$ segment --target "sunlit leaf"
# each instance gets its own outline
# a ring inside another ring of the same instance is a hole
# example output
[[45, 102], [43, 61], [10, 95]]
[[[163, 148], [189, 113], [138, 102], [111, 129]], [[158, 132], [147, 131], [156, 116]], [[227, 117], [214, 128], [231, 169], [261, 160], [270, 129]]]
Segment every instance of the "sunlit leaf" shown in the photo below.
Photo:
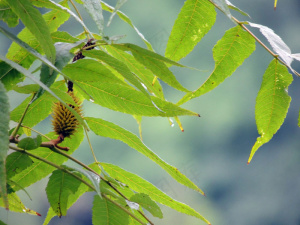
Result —
[[50, 31], [48, 27], [46, 22], [39, 11], [35, 8], [33, 6], [29, 0], [9, 0], [7, 2], [15, 13], [18, 15], [26, 27], [36, 38], [39, 42], [47, 57], [50, 62], [54, 63], [55, 61], [55, 48], [52, 41], [50, 34]]
[[70, 34], [68, 32], [62, 31], [57, 31], [52, 33], [51, 34], [51, 35], [53, 42], [60, 42], [73, 43], [79, 40], [80, 39], [78, 39], [74, 37]]
[[92, 211], [93, 209], [92, 219], [93, 225], [127, 225], [129, 222], [129, 215], [114, 204], [104, 198], [101, 199], [98, 195], [95, 195], [93, 203], [93, 206]]
[[112, 47], [108, 45], [109, 46], [105, 46], [105, 48], [111, 55], [125, 63], [130, 70], [138, 76], [146, 87], [149, 92], [154, 94], [154, 95], [163, 99], [164, 99], [162, 88], [159, 81], [158, 81], [153, 84], [153, 80], [155, 76], [151, 71], [147, 69], [141, 64], [137, 61], [135, 59], [132, 55], [119, 49]]
[[186, 0], [176, 20], [171, 32], [167, 45], [165, 56], [175, 61], [177, 61], [184, 57], [193, 50], [196, 45], [211, 28], [216, 20], [216, 14], [215, 7], [208, 1], [190, 0]]
[[182, 66], [183, 65], [177, 63], [162, 56], [151, 51], [142, 48], [136, 45], [130, 44], [126, 43], [128, 44], [113, 45], [111, 46], [127, 51], [131, 51], [131, 52], [136, 60], [146, 67], [146, 68], [150, 70], [158, 77], [163, 81], [172, 87], [177, 89], [181, 91], [187, 92], [190, 90], [188, 90], [181, 85], [177, 80], [166, 64], [167, 63], [178, 66]]
[[[31, 215], [40, 216], [42, 215], [37, 212], [28, 208], [23, 204], [18, 196], [15, 192], [12, 193], [8, 194], [9, 206], [9, 210], [14, 212], [30, 214]], [[1, 197], [0, 200], [0, 207], [3, 207], [3, 201]]]
[[129, 82], [132, 84], [148, 97], [150, 98], [149, 94], [145, 89], [136, 75], [132, 73], [126, 65], [121, 61], [111, 56], [103, 51], [95, 50], [91, 50], [87, 51], [84, 51], [84, 55], [88, 57], [95, 58], [101, 61], [110, 66], [114, 69], [120, 74]]
[[246, 58], [250, 56], [255, 49], [255, 41], [253, 37], [247, 32], [243, 30], [240, 26], [236, 26], [236, 27], [229, 29], [224, 35], [221, 40], [219, 40], [213, 49], [213, 55], [215, 62], [215, 67], [213, 71], [209, 77], [202, 86], [193, 92], [186, 94], [178, 103], [179, 105], [184, 103], [188, 101], [193, 98], [200, 96], [212, 90], [224, 81], [227, 77], [231, 76], [234, 71], [243, 63]]
[[137, 136], [130, 132], [110, 122], [97, 118], [87, 117], [86, 120], [91, 130], [92, 130], [98, 135], [115, 139], [119, 140], [127, 144], [134, 149], [143, 154], [150, 159], [156, 163], [160, 166], [167, 172], [177, 181], [182, 184], [203, 194], [203, 191], [199, 188], [185, 176], [176, 168], [170, 165], [164, 161], [157, 155], [148, 148]]
[[0, 81], [0, 106], [1, 104], [0, 111], [0, 196], [2, 196], [2, 198], [0, 204], [3, 204], [7, 210], [9, 206], [8, 203], [6, 185], [6, 168], [5, 166], [6, 160], [9, 144], [9, 106], [8, 97], [5, 90], [4, 86]]
[[255, 116], [258, 132], [260, 135], [257, 140], [252, 149], [248, 162], [249, 163], [257, 150], [261, 146], [269, 141], [281, 126], [285, 118], [290, 104], [291, 98], [288, 94], [287, 89], [293, 80], [292, 76], [288, 71], [286, 67], [282, 65], [274, 58], [265, 72], [259, 93], [258, 94], [256, 99]]
[[130, 200], [137, 203], [142, 207], [148, 211], [154, 216], [159, 218], [163, 218], [163, 215], [161, 210], [157, 204], [147, 195], [143, 193], [137, 193], [131, 197]]
[[167, 195], [149, 182], [134, 174], [124, 170], [119, 167], [118, 166], [106, 163], [101, 163], [105, 171], [112, 177], [121, 182], [126, 184], [133, 190], [139, 193], [143, 193], [148, 195], [153, 200], [157, 202], [167, 206], [179, 212], [196, 217], [196, 218], [200, 219], [208, 224], [210, 224], [208, 220], [207, 220], [197, 212], [189, 206], [175, 200]]

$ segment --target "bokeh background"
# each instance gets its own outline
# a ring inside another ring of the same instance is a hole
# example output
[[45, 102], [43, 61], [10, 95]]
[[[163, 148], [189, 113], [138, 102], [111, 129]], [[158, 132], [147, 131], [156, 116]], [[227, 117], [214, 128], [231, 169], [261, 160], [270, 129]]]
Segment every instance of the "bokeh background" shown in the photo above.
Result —
[[[258, 135], [255, 122], [255, 100], [265, 71], [272, 58], [260, 45], [256, 45], [256, 50], [233, 75], [214, 90], [183, 105], [186, 108], [200, 113], [201, 118], [191, 117], [180, 117], [185, 131], [181, 132], [177, 125], [171, 126], [166, 118], [142, 118], [143, 142], [163, 159], [180, 170], [206, 192], [205, 197], [176, 183], [168, 174], [150, 160], [122, 143], [117, 141], [91, 135], [92, 143], [95, 149], [98, 160], [117, 164], [121, 167], [137, 174], [150, 181], [172, 197], [193, 207], [210, 221], [214, 225], [300, 225], [300, 130], [297, 124], [300, 102], [300, 79], [294, 76], [294, 81], [289, 88], [289, 93], [292, 98], [291, 105], [284, 124], [271, 141], [260, 148], [248, 166], [247, 161], [251, 149]], [[163, 54], [174, 22], [184, 2], [183, 0], [154, 0], [150, 1], [130, 0], [120, 9], [128, 15], [136, 26], [152, 44], [157, 52]], [[249, 14], [251, 18], [245, 17], [236, 12], [232, 13], [240, 20], [247, 20], [270, 27], [287, 43], [294, 53], [300, 52], [299, 38], [300, 34], [300, 4], [298, 0], [283, 1], [279, 0], [277, 11], [273, 9], [273, 0], [265, 1], [258, 0], [246, 1], [231, 0], [231, 2]], [[199, 70], [171, 68], [175, 75], [186, 88], [194, 90], [204, 82], [214, 67], [212, 48], [227, 30], [235, 25], [220, 12], [213, 28], [181, 63]], [[10, 225], [21, 224], [41, 225], [49, 207], [45, 193], [46, 178], [26, 189], [31, 197], [31, 201], [23, 192], [19, 193], [26, 206], [41, 213], [43, 217], [39, 217], [9, 212], [0, 208], [0, 219]], [[92, 193], [86, 193], [69, 211], [66, 217], [52, 219], [50, 225], [92, 225], [91, 219]], [[138, 125], [131, 116], [114, 112], [99, 106], [93, 106], [87, 102], [84, 106], [86, 116], [98, 116], [122, 126], [138, 135]], [[127, 35], [119, 42], [131, 42], [146, 47], [131, 27], [115, 17], [111, 25], [105, 28], [105, 35]], [[204, 223], [194, 218], [162, 206], [164, 216], [164, 220], [154, 219], [155, 224], [180, 224], [195, 225]], [[87, 164], [92, 163], [93, 159], [86, 140], [85, 139], [80, 148], [72, 155]], [[83, 31], [79, 24], [72, 19], [60, 28], [75, 35]], [[184, 94], [164, 85], [164, 90], [169, 101], [177, 102]], [[9, 92], [12, 109], [25, 98], [13, 92]], [[0, 33], [0, 51], [3, 56], [11, 43]], [[35, 128], [46, 133], [51, 129], [50, 117]], [[83, 10], [81, 11], [86, 22], [92, 31], [97, 32], [95, 24]], [[23, 28], [21, 24], [10, 31], [17, 33]], [[294, 62], [293, 66], [299, 73], [300, 69], [299, 63]], [[254, 29], [250, 29], [266, 43], [265, 39]], [[117, 1], [106, 1], [113, 6]], [[107, 20], [109, 14], [105, 14]]]

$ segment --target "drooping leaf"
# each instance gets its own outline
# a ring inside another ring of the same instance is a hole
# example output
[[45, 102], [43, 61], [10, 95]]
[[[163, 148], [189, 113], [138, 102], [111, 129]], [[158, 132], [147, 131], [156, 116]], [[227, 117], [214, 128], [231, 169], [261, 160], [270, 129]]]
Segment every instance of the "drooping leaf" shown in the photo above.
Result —
[[137, 61], [136, 61], [132, 55], [117, 48], [112, 47], [108, 45], [104, 47], [108, 52], [116, 58], [125, 63], [129, 69], [139, 77], [144, 85], [146, 86], [148, 91], [158, 97], [162, 99], [164, 99], [162, 88], [159, 81], [156, 81], [153, 85], [153, 81], [155, 76], [151, 71], [147, 69], [141, 64]]
[[297, 74], [297, 73], [291, 66], [292, 61], [295, 59], [299, 61], [300, 61], [299, 54], [292, 54], [290, 49], [286, 44], [281, 38], [281, 37], [274, 33], [274, 31], [268, 27], [258, 24], [248, 22], [248, 24], [252, 27], [258, 28], [268, 41], [272, 47], [273, 49], [287, 65], [293, 72], [293, 73]]
[[117, 45], [115, 44], [111, 46], [114, 47], [121, 49], [125, 51], [131, 51], [135, 59], [143, 65], [150, 70], [158, 77], [163, 81], [172, 87], [185, 92], [189, 92], [189, 90], [185, 89], [177, 80], [176, 78], [166, 65], [166, 63], [170, 63], [171, 65], [182, 66], [182, 65], [177, 63], [149, 50], [144, 49], [136, 45], [130, 44], [126, 43], [128, 44], [123, 44]]
[[[24, 188], [40, 180], [50, 174], [55, 168], [43, 162], [33, 158], [33, 164], [14, 176], [11, 180], [20, 185], [18, 186], [11, 186], [16, 191], [20, 189], [20, 186]], [[68, 159], [62, 156], [45, 147], [41, 147], [35, 150], [32, 150], [32, 153], [36, 155], [46, 159], [58, 165], [60, 165]], [[66, 153], [72, 154], [79, 146], [83, 139], [83, 132], [80, 128], [74, 135], [69, 138], [66, 138], [59, 146], [66, 146], [71, 149]], [[52, 132], [46, 135], [46, 136], [52, 139], [56, 139], [57, 135]], [[47, 140], [43, 138], [43, 141], [49, 141]]]
[[161, 210], [157, 204], [147, 195], [143, 193], [137, 193], [131, 197], [130, 200], [137, 203], [142, 207], [148, 211], [154, 216], [159, 218], [163, 218], [163, 214]]
[[62, 10], [61, 8], [51, 2], [52, 1], [46, 0], [31, 0], [32, 4], [37, 7], [42, 7], [52, 9], [58, 10]]
[[250, 56], [255, 49], [255, 41], [253, 37], [247, 32], [243, 30], [240, 26], [236, 26], [236, 27], [229, 29], [213, 48], [213, 55], [215, 62], [215, 67], [213, 71], [209, 77], [201, 87], [191, 93], [187, 93], [178, 103], [178, 105], [182, 104], [188, 101], [193, 98], [200, 96], [214, 89], [220, 84], [236, 70], [243, 62], [246, 58]]
[[277, 4], [277, 0], [274, 0], [274, 10], [276, 10]]
[[93, 203], [93, 206], [92, 211], [93, 209], [92, 219], [93, 225], [127, 225], [129, 222], [129, 215], [118, 207], [109, 201], [104, 198], [101, 199], [98, 195], [95, 195]]
[[20, 152], [13, 152], [7, 156], [6, 166], [7, 174], [7, 178], [8, 180], [15, 176], [17, 174], [21, 172], [32, 164], [33, 162], [28, 155], [24, 154]]
[[229, 7], [226, 0], [212, 0], [212, 2], [214, 2], [219, 8], [228, 18], [234, 22], [235, 22], [232, 18], [232, 16], [230, 12]]
[[39, 89], [39, 85], [35, 84], [28, 84], [30, 85], [16, 86], [14, 87], [13, 90], [19, 93], [25, 94], [29, 94], [37, 92]]
[[19, 17], [14, 13], [10, 7], [5, 1], [1, 1], [0, 4], [0, 20], [4, 20], [2, 21], [6, 22], [9, 27], [14, 27], [18, 25], [18, 23]]
[[[81, 184], [81, 182], [69, 174], [66, 173], [60, 170], [55, 170], [52, 174], [49, 179], [46, 189], [47, 197], [50, 204], [50, 205], [56, 214], [57, 216], [62, 217], [60, 216], [66, 216], [69, 203], [69, 197], [75, 194], [78, 190]], [[80, 174], [76, 173], [76, 175], [80, 176]]]
[[[89, 190], [89, 189], [84, 183], [80, 183], [80, 184], [77, 189], [74, 193], [70, 193], [69, 191], [67, 198], [66, 210], [68, 210], [83, 194]], [[47, 215], [43, 224], [43, 225], [47, 225], [50, 221], [52, 218], [56, 216], [56, 214], [51, 206], [48, 211]]]
[[[14, 212], [30, 214], [31, 215], [40, 216], [42, 215], [37, 212], [28, 208], [23, 204], [18, 196], [15, 192], [12, 193], [8, 194], [9, 206], [9, 210]], [[3, 207], [3, 202], [1, 196], [0, 199], [0, 207]]]
[[[153, 51], [152, 45], [151, 45], [149, 41], [147, 41], [143, 34], [135, 27], [129, 17], [122, 12], [121, 11], [117, 11], [117, 14], [120, 18], [121, 19], [131, 26], [136, 31], [139, 36], [144, 42], [149, 50]], [[101, 2], [103, 10], [105, 10], [111, 12], [111, 13], [114, 12], [114, 8], [106, 3], [102, 1]]]
[[47, 57], [50, 62], [54, 63], [55, 61], [55, 48], [53, 44], [53, 42], [50, 35], [50, 31], [48, 27], [46, 22], [39, 11], [35, 8], [33, 6], [29, 0], [9, 0], [7, 2], [15, 13], [18, 15], [26, 27], [36, 38], [39, 42]]
[[130, 132], [110, 122], [97, 118], [87, 117], [86, 120], [90, 128], [95, 134], [106, 137], [119, 140], [127, 144], [134, 149], [135, 149], [156, 163], [172, 176], [175, 180], [184, 185], [203, 194], [203, 191], [199, 188], [185, 176], [176, 168], [170, 165], [164, 161], [157, 155], [148, 148], [137, 136]]
[[291, 83], [293, 79], [291, 73], [290, 75], [286, 67], [281, 65], [275, 58], [270, 64], [264, 74], [262, 84], [256, 99], [255, 116], [258, 132], [260, 135], [252, 148], [248, 162], [249, 164], [253, 156], [259, 147], [271, 140], [273, 136], [281, 126], [286, 116], [289, 106], [291, 99], [287, 92], [287, 88]]
[[[30, 66], [36, 58], [25, 49], [16, 43], [12, 43], [9, 49], [7, 54], [7, 58], [21, 65], [25, 68], [29, 68]], [[11, 66], [0, 60], [0, 78], [7, 90], [11, 90], [14, 85], [18, 83], [24, 79], [24, 75], [15, 69]], [[53, 10], [43, 15], [43, 16], [51, 32], [55, 32], [59, 26], [65, 22], [69, 18], [69, 14], [63, 11]], [[39, 52], [42, 53], [42, 48], [41, 50], [40, 44], [27, 28], [25, 28], [18, 34], [18, 38], [20, 39]], [[66, 4], [68, 0], [64, 0], [61, 4]]]
[[6, 174], [6, 166], [5, 168], [7, 154], [9, 146], [9, 103], [7, 94], [3, 84], [2, 84], [0, 80], [0, 106], [1, 104], [0, 111], [0, 196], [2, 196], [1, 204], [3, 204], [7, 210], [9, 206], [8, 203], [7, 193], [6, 186], [7, 181]]
[[197, 212], [189, 206], [175, 200], [170, 197], [149, 182], [134, 174], [124, 170], [119, 167], [118, 166], [106, 163], [101, 163], [105, 171], [112, 177], [121, 182], [126, 184], [133, 190], [139, 193], [143, 193], [148, 195], [153, 200], [157, 202], [167, 206], [179, 212], [187, 214], [195, 217], [209, 224], [211, 223], [207, 220]]
[[229, 8], [234, 10], [245, 16], [251, 17], [248, 15], [250, 14], [248, 14], [237, 7], [230, 2], [231, 1], [225, 0]]
[[184, 57], [193, 50], [196, 45], [211, 28], [216, 20], [216, 12], [213, 5], [208, 1], [191, 0], [187, 0], [181, 10], [178, 16], [172, 29], [171, 34], [168, 41], [165, 54], [166, 57], [171, 59], [177, 61]]
[[81, 0], [83, 3], [84, 8], [85, 8], [92, 18], [96, 24], [99, 31], [99, 33], [102, 37], [103, 33], [104, 25], [104, 20], [103, 16], [102, 11], [101, 1], [97, 0]]

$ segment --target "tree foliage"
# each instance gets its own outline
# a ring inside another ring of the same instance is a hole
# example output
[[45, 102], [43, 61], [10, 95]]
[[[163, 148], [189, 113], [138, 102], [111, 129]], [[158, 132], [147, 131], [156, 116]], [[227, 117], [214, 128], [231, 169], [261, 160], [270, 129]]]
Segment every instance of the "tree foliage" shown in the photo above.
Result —
[[[165, 205], [179, 212], [195, 217], [210, 225], [207, 219], [191, 207], [172, 198], [144, 179], [115, 165], [100, 162], [96, 159], [90, 166], [70, 156], [80, 145], [85, 134], [88, 139], [89, 131], [97, 135], [122, 141], [157, 164], [179, 183], [204, 195], [203, 191], [176, 168], [162, 159], [143, 143], [142, 138], [117, 125], [98, 117], [84, 117], [83, 101], [88, 101], [119, 112], [132, 115], [139, 122], [143, 116], [174, 117], [181, 128], [179, 116], [199, 116], [199, 114], [181, 107], [183, 103], [212, 91], [234, 72], [254, 52], [256, 43], [260, 43], [273, 58], [262, 77], [262, 84], [256, 100], [255, 115], [259, 136], [251, 151], [248, 164], [260, 146], [270, 141], [285, 120], [291, 99], [287, 91], [293, 79], [289, 71], [299, 75], [291, 66], [291, 62], [300, 58], [298, 54], [292, 54], [288, 46], [270, 28], [249, 22], [240, 22], [230, 14], [232, 9], [247, 17], [247, 14], [226, 0], [186, 0], [175, 22], [167, 44], [165, 57], [156, 53], [151, 45], [132, 23], [129, 17], [119, 10], [126, 1], [119, 0], [114, 8], [99, 0], [63, 0], [58, 3], [51, 0], [2, 0], [0, 4], [0, 18], [10, 27], [14, 27], [21, 21], [26, 27], [16, 36], [2, 26], [0, 30], [12, 43], [5, 57], [0, 55], [0, 178], [0, 205], [12, 211], [40, 215], [39, 213], [27, 208], [21, 201], [16, 192], [50, 175], [46, 190], [50, 207], [44, 222], [46, 225], [55, 216], [65, 216], [68, 210], [83, 193], [92, 191], [96, 193], [93, 203], [93, 224], [153, 224], [143, 211], [147, 211], [155, 217], [164, 218], [158, 203]], [[233, 23], [233, 27], [227, 31], [212, 49], [215, 67], [205, 82], [194, 91], [188, 90], [178, 81], [169, 66], [186, 67], [177, 62], [188, 55], [213, 26], [216, 20], [217, 10], [225, 14]], [[120, 36], [107, 37], [103, 30], [105, 22], [110, 23], [116, 15], [131, 26], [145, 43], [146, 49], [131, 43], [121, 43]], [[72, 16], [82, 27], [82, 33], [73, 36], [66, 32], [58, 30]], [[183, 93], [181, 100], [175, 104], [165, 99], [161, 82]], [[47, 118], [50, 114], [54, 114], [53, 119], [54, 131], [44, 135], [32, 128]], [[7, 94], [11, 90], [28, 96], [23, 102], [10, 112]], [[91, 33], [77, 9], [82, 5], [97, 25], [98, 33]], [[250, 28], [258, 28], [271, 45], [272, 51], [251, 32]], [[78, 164], [82, 169], [68, 167], [63, 164], [69, 159]], [[42, 65], [33, 72], [28, 70], [36, 60]], [[16, 122], [9, 135], [9, 120]], [[103, 10], [111, 14], [108, 20], [103, 17]], [[49, 8], [47, 13], [41, 14], [39, 8]], [[33, 73], [39, 73], [41, 79], [37, 79]], [[32, 82], [23, 85], [25, 78]], [[75, 8], [74, 12], [70, 10], [69, 4]], [[7, 155], [8, 148], [14, 151]]]

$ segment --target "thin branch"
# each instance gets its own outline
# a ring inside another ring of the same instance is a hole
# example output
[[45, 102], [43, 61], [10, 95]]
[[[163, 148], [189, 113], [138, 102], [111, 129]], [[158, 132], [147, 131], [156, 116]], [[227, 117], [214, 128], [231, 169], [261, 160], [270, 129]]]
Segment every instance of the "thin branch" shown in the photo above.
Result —
[[33, 94], [33, 95], [30, 101], [27, 105], [21, 117], [19, 122], [18, 123], [17, 127], [14, 129], [9, 139], [10, 141], [15, 139], [16, 136], [19, 129], [20, 128], [24, 118], [25, 118], [25, 116], [36, 94]]
[[[261, 46], [271, 54], [274, 58], [278, 60], [284, 65], [289, 68], [291, 68], [280, 58], [279, 58], [277, 54], [276, 54], [271, 50], [258, 38], [246, 27], [244, 23], [238, 20], [233, 16], [231, 18], [240, 26], [254, 38]], [[221, 8], [211, 0], [207, 0], [212, 4], [222, 12], [223, 12]], [[294, 74], [300, 77], [300, 74], [296, 71], [293, 70]]]
[[138, 222], [143, 225], [146, 225], [146, 223], [145, 223], [138, 218], [128, 210], [116, 202], [107, 197], [105, 194], [102, 194], [102, 197], [109, 201], [118, 207], [129, 215], [133, 218]]

